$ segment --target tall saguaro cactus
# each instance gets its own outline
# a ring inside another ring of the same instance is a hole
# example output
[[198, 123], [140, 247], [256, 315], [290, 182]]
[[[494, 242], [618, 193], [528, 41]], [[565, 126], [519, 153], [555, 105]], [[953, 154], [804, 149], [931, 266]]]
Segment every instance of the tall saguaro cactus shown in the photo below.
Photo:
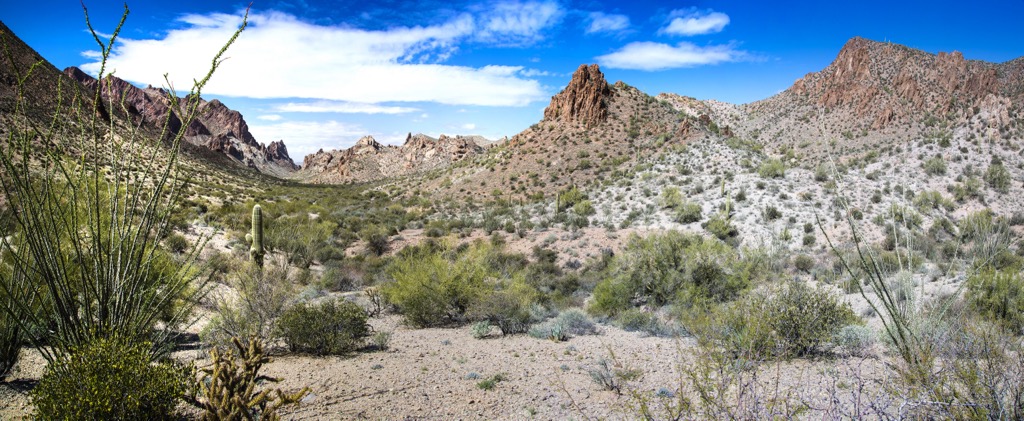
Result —
[[260, 205], [256, 204], [253, 208], [252, 213], [251, 232], [246, 235], [246, 239], [250, 244], [249, 252], [251, 261], [255, 262], [258, 266], [262, 267], [265, 252], [263, 244], [263, 234], [262, 213]]

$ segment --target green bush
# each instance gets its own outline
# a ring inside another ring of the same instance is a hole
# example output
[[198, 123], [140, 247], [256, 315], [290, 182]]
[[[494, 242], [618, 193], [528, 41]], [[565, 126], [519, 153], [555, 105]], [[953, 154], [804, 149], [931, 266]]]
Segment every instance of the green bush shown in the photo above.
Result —
[[592, 320], [582, 311], [578, 309], [570, 309], [562, 312], [557, 316], [542, 323], [535, 324], [531, 326], [528, 333], [532, 337], [540, 339], [549, 339], [558, 342], [567, 340], [573, 336], [588, 335], [594, 335], [598, 333], [596, 326]]
[[382, 290], [386, 297], [404, 317], [406, 322], [415, 327], [429, 327], [461, 322], [466, 319], [466, 313], [477, 300], [493, 289], [484, 281], [507, 279], [509, 274], [503, 273], [498, 246], [485, 242], [477, 242], [462, 252], [445, 245], [441, 251], [416, 249], [397, 257], [385, 271], [394, 280], [382, 286]]
[[683, 234], [676, 230], [652, 234], [646, 237], [631, 236], [621, 254], [615, 258], [610, 276], [595, 287], [594, 296], [588, 309], [591, 313], [612, 316], [633, 306], [634, 301], [656, 306], [677, 302], [688, 304], [708, 300], [719, 302], [732, 299], [749, 285], [749, 267], [743, 262], [736, 251], [722, 242], [695, 234]]
[[923, 163], [922, 166], [926, 174], [933, 176], [944, 175], [947, 170], [946, 164], [941, 156], [935, 156], [930, 158]]
[[577, 203], [572, 207], [573, 211], [577, 216], [581, 216], [583, 217], [592, 215], [596, 212], [590, 200], [584, 200]]
[[315, 355], [340, 355], [352, 352], [362, 346], [364, 340], [370, 333], [366, 312], [358, 305], [349, 301], [340, 301], [331, 299], [315, 304], [301, 302], [294, 305], [284, 312], [277, 321], [277, 332], [292, 352], [303, 352]]
[[586, 199], [586, 197], [583, 192], [574, 186], [569, 189], [559, 194], [557, 198], [558, 204], [556, 211], [560, 212], [560, 211], [571, 208], [576, 204]]
[[175, 409], [180, 399], [184, 397], [191, 378], [189, 371], [169, 363], [151, 364], [150, 343], [125, 341], [115, 338], [94, 340], [63, 354], [47, 367], [39, 383], [32, 391], [31, 399], [39, 419], [121, 419], [176, 419]]
[[530, 317], [528, 300], [521, 297], [511, 291], [496, 291], [485, 295], [473, 303], [469, 311], [470, 317], [477, 320], [486, 321], [493, 325], [497, 326], [503, 335], [517, 334], [526, 332], [529, 327]]
[[762, 162], [758, 169], [758, 174], [764, 178], [782, 178], [785, 174], [785, 166], [780, 159], [772, 158], [773, 159], [768, 159]]
[[848, 304], [843, 303], [834, 294], [796, 282], [790, 282], [785, 285], [752, 294], [741, 300], [717, 307], [709, 317], [698, 319], [692, 330], [703, 336], [702, 340], [709, 340], [722, 346], [736, 356], [756, 360], [805, 356], [818, 350], [819, 346], [831, 340], [839, 329], [858, 320]]
[[662, 190], [661, 199], [662, 206], [666, 208], [675, 209], [679, 208], [683, 204], [683, 200], [682, 195], [678, 187], [667, 187]]
[[803, 254], [795, 256], [793, 262], [796, 269], [803, 272], [809, 272], [814, 267], [815, 261], [813, 257]]
[[968, 280], [968, 292], [967, 296], [970, 307], [985, 318], [998, 321], [1010, 330], [1019, 334], [1024, 330], [1024, 284], [1018, 271], [1009, 272], [996, 270], [990, 268], [981, 271]]
[[1000, 162], [989, 166], [983, 177], [984, 181], [992, 188], [1000, 193], [1004, 193], [1008, 192], [1011, 180], [1011, 176], [1008, 170]]
[[866, 356], [871, 347], [877, 342], [877, 334], [872, 328], [862, 325], [852, 324], [843, 327], [837, 331], [833, 338], [833, 343], [842, 349], [846, 354], [854, 356], [862, 357]]
[[220, 346], [231, 346], [232, 338], [256, 338], [266, 341], [272, 339], [275, 320], [285, 311], [287, 305], [294, 297], [294, 290], [289, 267], [284, 261], [268, 264], [266, 268], [261, 268], [251, 263], [247, 263], [239, 270], [229, 276], [229, 285], [238, 293], [235, 300], [219, 300], [212, 321], [199, 333], [202, 340], [208, 344]]
[[735, 242], [739, 234], [738, 230], [733, 226], [728, 218], [719, 214], [712, 217], [705, 223], [703, 224], [703, 228], [720, 240], [730, 242], [730, 243]]
[[179, 254], [184, 252], [189, 248], [190, 244], [186, 238], [180, 234], [176, 233], [173, 233], [164, 239], [164, 244], [171, 252]]
[[22, 342], [22, 336], [21, 327], [17, 320], [15, 320], [6, 312], [0, 309], [0, 379], [4, 378], [9, 371], [14, 367], [18, 360]]
[[381, 227], [373, 226], [369, 226], [360, 231], [359, 235], [360, 239], [366, 242], [366, 250], [371, 253], [377, 256], [381, 256], [388, 250], [389, 242], [388, 237], [389, 239], [388, 231]]
[[676, 222], [684, 224], [699, 222], [702, 217], [702, 210], [700, 205], [692, 202], [686, 201], [676, 208], [675, 217]]

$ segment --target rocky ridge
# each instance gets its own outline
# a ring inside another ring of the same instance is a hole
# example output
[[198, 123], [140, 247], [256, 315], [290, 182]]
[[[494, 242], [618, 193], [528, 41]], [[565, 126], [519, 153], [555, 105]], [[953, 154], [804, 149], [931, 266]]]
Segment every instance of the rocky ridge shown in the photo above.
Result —
[[[152, 87], [140, 88], [114, 76], [107, 76], [102, 83], [75, 67], [68, 67], [64, 72], [68, 77], [79, 82], [90, 90], [100, 89], [102, 98], [106, 104], [123, 100], [124, 108], [115, 112], [138, 123], [155, 132], [162, 131], [164, 136], [170, 137], [182, 130], [188, 143], [222, 154], [240, 164], [274, 176], [286, 177], [298, 169], [288, 154], [282, 140], [266, 145], [259, 143], [249, 131], [248, 126], [241, 113], [229, 108], [217, 99], [207, 101], [199, 98], [197, 117], [185, 128], [180, 116], [184, 110], [173, 110], [166, 90]], [[186, 100], [182, 99], [180, 103], [183, 108]], [[163, 130], [165, 122], [168, 126]]]
[[602, 72], [597, 64], [588, 65], [582, 65], [575, 71], [567, 87], [557, 95], [553, 96], [549, 105], [544, 112], [544, 121], [551, 121], [560, 120], [568, 122], [581, 122], [589, 128], [605, 121], [608, 116], [608, 107], [607, 102], [611, 92]]
[[301, 171], [297, 176], [307, 182], [322, 184], [330, 184], [371, 181], [391, 177], [409, 175], [444, 167], [471, 157], [482, 154], [486, 148], [478, 143], [479, 136], [450, 136], [442, 135], [436, 139], [423, 134], [413, 135], [410, 132], [402, 146], [382, 145], [371, 136], [366, 136], [358, 140], [354, 146], [343, 150], [321, 150], [305, 157]]

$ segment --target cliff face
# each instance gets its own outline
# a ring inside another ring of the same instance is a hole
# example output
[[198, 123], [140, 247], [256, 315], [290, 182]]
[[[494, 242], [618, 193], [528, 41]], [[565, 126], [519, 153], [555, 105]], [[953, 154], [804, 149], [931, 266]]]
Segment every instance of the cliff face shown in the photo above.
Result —
[[[187, 128], [182, 128], [183, 109], [172, 109], [168, 93], [162, 89], [150, 87], [140, 88], [114, 76], [108, 76], [101, 82], [74, 67], [64, 70], [64, 74], [91, 90], [99, 89], [105, 104], [120, 104], [123, 98], [123, 108], [109, 111], [123, 116], [154, 131], [161, 131], [167, 123], [165, 136], [172, 137], [183, 129], [186, 142], [223, 154], [242, 165], [276, 176], [286, 176], [298, 169], [288, 154], [282, 141], [277, 141], [267, 146], [258, 142], [249, 131], [248, 126], [241, 113], [231, 109], [218, 100], [207, 101], [199, 99], [196, 117]], [[185, 108], [185, 100], [180, 98], [179, 106]]]
[[588, 65], [582, 65], [575, 71], [568, 85], [564, 90], [552, 97], [551, 102], [544, 112], [544, 121], [550, 121], [578, 122], [590, 127], [604, 122], [608, 116], [608, 106], [607, 102], [611, 92], [602, 72], [597, 64]]
[[409, 175], [443, 167], [485, 152], [483, 147], [470, 137], [441, 135], [438, 140], [422, 134], [414, 135], [410, 134], [402, 146], [382, 145], [371, 136], [362, 137], [353, 147], [343, 150], [320, 151], [305, 157], [300, 175], [301, 179], [316, 183], [330, 183], [363, 182], [398, 176]]

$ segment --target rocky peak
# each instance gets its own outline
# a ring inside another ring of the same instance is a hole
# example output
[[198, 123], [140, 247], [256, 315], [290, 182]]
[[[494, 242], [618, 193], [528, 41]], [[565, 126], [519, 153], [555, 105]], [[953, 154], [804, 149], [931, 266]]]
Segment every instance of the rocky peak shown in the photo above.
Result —
[[383, 148], [383, 145], [376, 141], [373, 137], [368, 135], [363, 137], [359, 139], [356, 143], [350, 150], [357, 154], [361, 154], [377, 152]]
[[216, 98], [212, 100], [201, 104], [198, 111], [199, 118], [210, 131], [213, 136], [222, 135], [236, 138], [248, 145], [255, 147], [261, 147], [249, 131], [248, 126], [241, 113], [229, 108]]
[[279, 140], [268, 144], [265, 151], [265, 155], [268, 161], [271, 161], [283, 163], [288, 163], [293, 170], [297, 170], [298, 168], [292, 159], [289, 155], [283, 140]]
[[607, 99], [610, 94], [610, 89], [597, 64], [588, 65], [582, 65], [575, 71], [569, 83], [565, 89], [554, 96], [544, 113], [544, 120], [559, 120], [567, 122], [579, 122], [589, 126], [594, 126], [606, 120], [608, 115]]

